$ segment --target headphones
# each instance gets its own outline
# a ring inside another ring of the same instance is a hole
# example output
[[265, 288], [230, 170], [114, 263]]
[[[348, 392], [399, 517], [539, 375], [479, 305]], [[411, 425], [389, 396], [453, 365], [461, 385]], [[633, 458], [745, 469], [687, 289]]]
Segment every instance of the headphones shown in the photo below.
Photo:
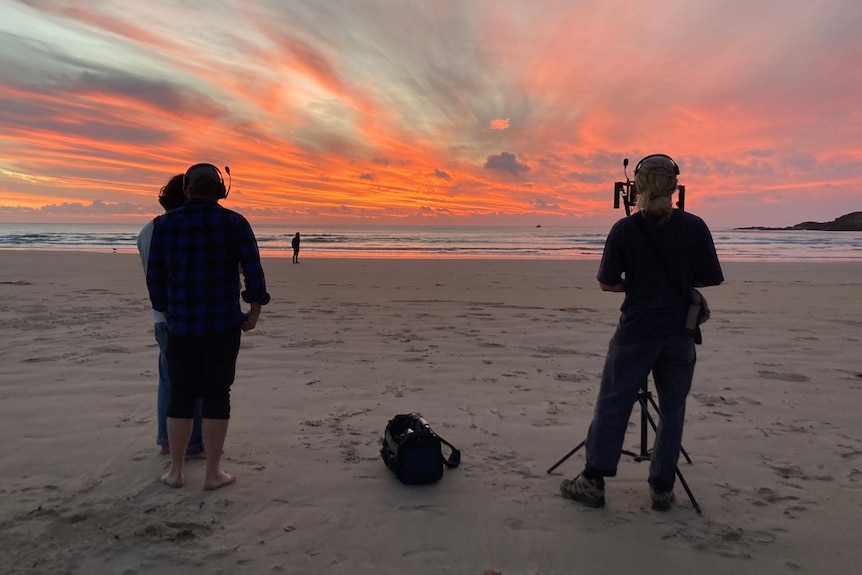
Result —
[[[183, 177], [183, 187], [188, 189], [197, 179], [204, 178], [209, 178], [215, 181], [220, 185], [221, 191], [219, 195], [219, 199], [223, 199], [227, 198], [231, 186], [225, 187], [223, 177], [218, 167], [212, 164], [206, 163], [198, 163], [188, 168]], [[225, 170], [230, 178], [230, 168], [225, 165]]]
[[667, 160], [672, 164], [674, 175], [677, 176], [680, 174], [679, 167], [671, 157], [665, 154], [652, 154], [641, 159], [636, 166], [634, 173], [635, 177], [641, 168], [642, 164], [647, 160], [653, 158], [663, 158]]

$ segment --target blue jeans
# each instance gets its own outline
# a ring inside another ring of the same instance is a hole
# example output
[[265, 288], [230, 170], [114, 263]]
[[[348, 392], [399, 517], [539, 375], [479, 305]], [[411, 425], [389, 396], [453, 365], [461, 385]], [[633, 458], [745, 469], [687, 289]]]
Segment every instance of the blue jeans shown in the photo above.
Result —
[[660, 407], [659, 421], [650, 460], [649, 483], [657, 490], [664, 491], [672, 489], [681, 445], [685, 413], [685, 402], [691, 386], [696, 360], [694, 339], [686, 336], [671, 336], [622, 345], [611, 340], [602, 376], [601, 385], [593, 419], [586, 439], [586, 466], [584, 472], [587, 477], [615, 476], [620, 458], [627, 426], [639, 391], [647, 380], [648, 374], [652, 372]]
[[[159, 381], [157, 397], [157, 445], [165, 446], [169, 445], [166, 419], [170, 400], [171, 383], [169, 375], [167, 355], [166, 353], [168, 337], [167, 324], [162, 321], [154, 325], [155, 338], [159, 346]], [[204, 449], [201, 428], [201, 406], [199, 401], [195, 408], [193, 420], [193, 431], [188, 445], [186, 449], [186, 454], [191, 455], [199, 453]]]

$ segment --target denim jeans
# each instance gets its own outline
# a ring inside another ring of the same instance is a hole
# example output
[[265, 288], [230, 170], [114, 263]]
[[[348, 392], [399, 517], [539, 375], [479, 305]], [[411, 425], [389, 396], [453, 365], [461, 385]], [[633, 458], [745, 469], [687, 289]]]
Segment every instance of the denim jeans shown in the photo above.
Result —
[[[167, 414], [170, 401], [170, 381], [166, 351], [168, 338], [167, 323], [159, 322], [154, 325], [155, 338], [159, 346], [159, 382], [157, 396], [157, 444], [164, 447], [169, 444], [167, 432]], [[201, 422], [201, 406], [199, 401], [195, 408], [193, 420], [193, 431], [188, 445], [185, 452], [190, 455], [201, 452], [204, 448], [202, 439]]]
[[616, 475], [628, 423], [639, 392], [651, 371], [659, 400], [659, 414], [657, 430], [650, 460], [649, 483], [658, 490], [665, 491], [673, 488], [677, 463], [680, 451], [685, 414], [685, 402], [691, 386], [696, 358], [694, 339], [686, 336], [669, 336], [623, 345], [611, 341], [602, 376], [601, 385], [593, 419], [587, 435], [585, 476], [592, 477]]

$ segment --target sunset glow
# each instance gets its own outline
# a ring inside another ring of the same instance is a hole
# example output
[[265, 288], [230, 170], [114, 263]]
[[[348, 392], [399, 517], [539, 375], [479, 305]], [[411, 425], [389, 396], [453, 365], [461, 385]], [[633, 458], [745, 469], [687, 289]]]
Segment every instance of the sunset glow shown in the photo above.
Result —
[[687, 188], [686, 208], [718, 227], [788, 225], [808, 220], [827, 221], [862, 208], [862, 138], [861, 3], [855, 0], [762, 0], [736, 6], [723, 0], [659, 0], [649, 3], [590, 0], [436, 0], [432, 3], [389, 0], [142, 2], [67, 0], [6, 0], [0, 9], [0, 222], [142, 221], [161, 210], [155, 196], [169, 177], [200, 161], [231, 167], [232, 189], [225, 205], [260, 223], [607, 225], [623, 214], [612, 209], [613, 182], [624, 179], [622, 159], [630, 158], [629, 176], [640, 157], [657, 151], [675, 157]]

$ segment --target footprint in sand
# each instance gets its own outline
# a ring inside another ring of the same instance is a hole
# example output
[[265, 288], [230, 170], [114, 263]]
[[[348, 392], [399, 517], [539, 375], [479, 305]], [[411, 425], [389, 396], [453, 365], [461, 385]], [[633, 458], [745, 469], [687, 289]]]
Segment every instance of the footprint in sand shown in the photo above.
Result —
[[790, 382], [809, 382], [810, 378], [802, 374], [771, 371], [762, 370], [758, 372], [758, 376], [762, 378]]

